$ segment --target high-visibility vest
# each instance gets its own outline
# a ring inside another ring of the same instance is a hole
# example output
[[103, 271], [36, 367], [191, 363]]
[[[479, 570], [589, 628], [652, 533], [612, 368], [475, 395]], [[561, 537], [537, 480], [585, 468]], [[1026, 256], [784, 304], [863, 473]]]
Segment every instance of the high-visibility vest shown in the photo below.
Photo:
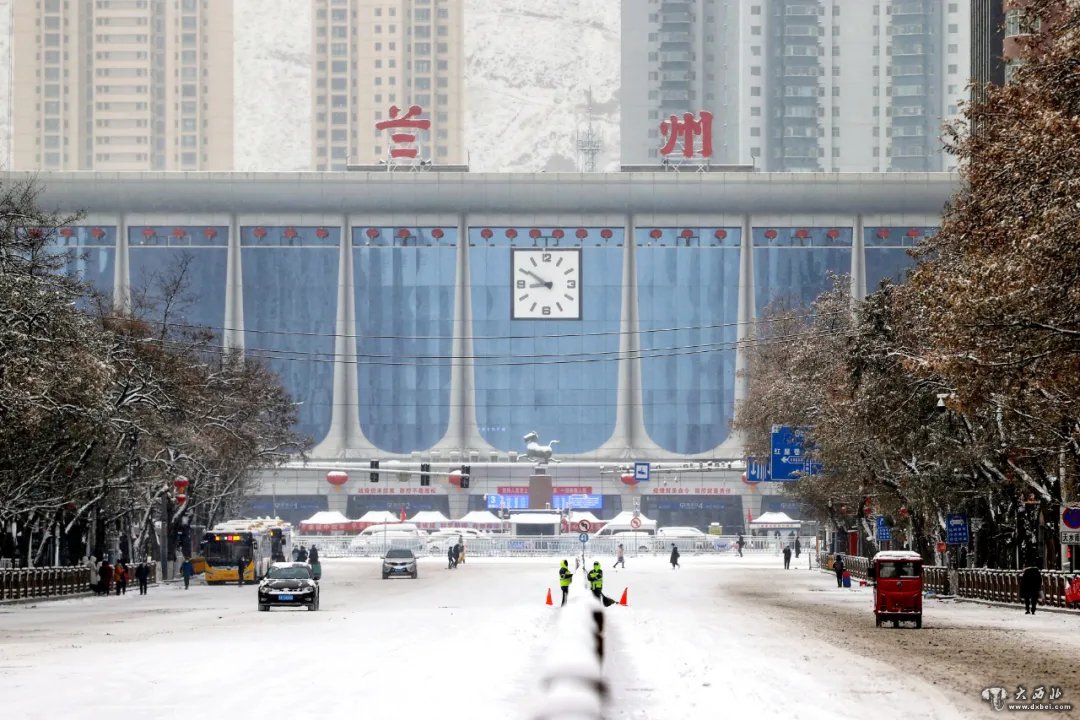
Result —
[[590, 573], [592, 584], [592, 588], [598, 590], [602, 589], [603, 585], [603, 576], [602, 569], [598, 568], [596, 568]]
[[565, 565], [560, 567], [559, 574], [559, 579], [560, 587], [568, 587], [571, 583], [572, 578], [572, 574]]

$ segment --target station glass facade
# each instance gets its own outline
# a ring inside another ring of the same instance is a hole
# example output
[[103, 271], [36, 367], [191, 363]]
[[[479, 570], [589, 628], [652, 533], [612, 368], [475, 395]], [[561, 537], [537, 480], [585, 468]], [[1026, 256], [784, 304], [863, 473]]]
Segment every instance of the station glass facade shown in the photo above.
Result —
[[225, 311], [228, 226], [144, 226], [128, 228], [129, 254], [132, 306], [135, 311], [159, 322], [164, 316], [169, 293], [167, 288], [179, 279], [179, 292], [174, 294], [174, 303], [168, 309], [168, 321], [179, 326], [208, 327], [221, 338]]
[[50, 252], [64, 254], [67, 273], [85, 283], [106, 302], [106, 307], [111, 303], [114, 287], [117, 231], [115, 226], [66, 226], [58, 229], [51, 239]]
[[458, 231], [456, 227], [355, 227], [352, 231], [352, 255], [354, 269], [360, 420], [363, 433], [377, 448], [400, 454], [427, 448], [440, 441], [449, 423], [451, 364]]
[[915, 261], [907, 252], [913, 248], [925, 237], [934, 235], [937, 231], [937, 227], [864, 227], [864, 238], [866, 278], [866, 292], [875, 292], [883, 280], [888, 280], [895, 285], [905, 282], [907, 271], [914, 267]]
[[783, 297], [795, 305], [807, 306], [820, 294], [830, 287], [829, 274], [845, 275], [851, 272], [853, 230], [849, 227], [816, 228], [775, 227], [771, 228], [754, 228], [752, 232], [756, 311], [758, 318], [769, 303]]
[[743, 526], [745, 515], [743, 511], [742, 497], [738, 495], [688, 495], [645, 495], [641, 497], [641, 512], [647, 517], [656, 521], [660, 527], [671, 526], [691, 526], [706, 531], [711, 523], [718, 522], [724, 535], [738, 533]]
[[637, 286], [643, 405], [646, 428], [652, 440], [668, 451], [680, 453], [701, 453], [718, 446], [728, 435], [733, 406], [738, 309], [737, 305], [741, 228], [696, 227], [692, 228], [639, 228], [635, 230]]
[[278, 374], [297, 407], [298, 421], [293, 429], [316, 443], [323, 439], [329, 429], [331, 415], [340, 235], [340, 227], [296, 227], [246, 226], [240, 228], [241, 262], [243, 280], [245, 352], [251, 357], [260, 359]]
[[[516, 226], [468, 229], [475, 365], [476, 413], [479, 430], [484, 439], [499, 450], [520, 450], [523, 435], [536, 430], [542, 442], [559, 440], [558, 453], [588, 452], [600, 446], [611, 436], [615, 425], [618, 378], [619, 329], [625, 232], [623, 228], [564, 228]], [[580, 320], [512, 319], [512, 251], [516, 248], [580, 248]]]

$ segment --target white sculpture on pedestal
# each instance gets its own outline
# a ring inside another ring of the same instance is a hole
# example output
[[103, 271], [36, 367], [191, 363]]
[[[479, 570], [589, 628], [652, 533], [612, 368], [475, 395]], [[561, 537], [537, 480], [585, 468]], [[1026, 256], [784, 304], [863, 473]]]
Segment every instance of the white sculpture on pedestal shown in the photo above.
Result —
[[546, 445], [539, 444], [539, 435], [534, 431], [524, 435], [523, 440], [526, 444], [526, 457], [534, 461], [539, 465], [545, 465], [550, 462], [557, 464], [558, 460], [553, 459], [553, 445], [558, 444], [559, 440], [552, 440]]

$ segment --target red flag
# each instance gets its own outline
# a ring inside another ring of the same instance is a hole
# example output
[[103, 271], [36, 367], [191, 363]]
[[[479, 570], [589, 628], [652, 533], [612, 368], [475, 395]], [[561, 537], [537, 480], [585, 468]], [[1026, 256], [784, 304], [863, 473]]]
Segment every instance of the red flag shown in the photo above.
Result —
[[404, 505], [403, 504], [400, 508], [400, 512], [399, 516], [401, 522], [405, 522], [407, 516], [406, 515], [406, 510]]
[[750, 510], [748, 508], [747, 517], [748, 522], [752, 522], [752, 514]]

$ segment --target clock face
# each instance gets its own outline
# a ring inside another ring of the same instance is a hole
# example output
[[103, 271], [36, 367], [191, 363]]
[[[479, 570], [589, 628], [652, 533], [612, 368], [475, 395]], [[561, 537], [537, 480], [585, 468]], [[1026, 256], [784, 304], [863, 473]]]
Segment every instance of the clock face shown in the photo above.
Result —
[[581, 248], [554, 249], [550, 248], [512, 248], [511, 265], [512, 319], [581, 320]]

